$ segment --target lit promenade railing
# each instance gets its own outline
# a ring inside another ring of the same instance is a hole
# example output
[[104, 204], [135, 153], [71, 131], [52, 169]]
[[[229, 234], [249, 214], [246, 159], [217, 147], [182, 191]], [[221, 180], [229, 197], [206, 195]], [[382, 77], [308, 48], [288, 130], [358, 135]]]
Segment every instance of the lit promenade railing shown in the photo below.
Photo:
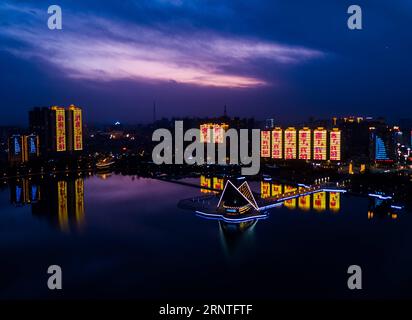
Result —
[[325, 184], [318, 184], [310, 187], [306, 187], [298, 189], [292, 191], [261, 199], [261, 203], [259, 207], [259, 211], [264, 210], [283, 205], [287, 201], [296, 198], [302, 197], [324, 191], [329, 192], [347, 192], [343, 189], [337, 188], [337, 184], [327, 183]]
[[317, 191], [321, 191], [323, 190], [323, 186], [318, 185], [313, 187], [307, 188], [301, 189], [303, 190], [298, 190], [280, 194], [275, 196], [270, 197], [265, 199], [267, 201], [283, 201], [289, 199], [289, 198], [293, 198], [316, 192]]
[[[257, 206], [256, 210], [261, 212], [268, 209], [284, 205], [290, 200], [323, 192], [342, 193], [347, 192], [337, 183], [328, 183], [318, 184], [307, 186], [300, 185], [290, 191], [264, 198], [260, 197], [258, 193], [254, 195], [257, 200]], [[196, 211], [201, 211], [207, 213], [215, 214], [217, 209], [216, 208], [218, 204], [218, 199], [219, 190], [213, 190], [217, 192], [206, 196], [197, 196], [183, 200], [180, 203], [186, 207]]]

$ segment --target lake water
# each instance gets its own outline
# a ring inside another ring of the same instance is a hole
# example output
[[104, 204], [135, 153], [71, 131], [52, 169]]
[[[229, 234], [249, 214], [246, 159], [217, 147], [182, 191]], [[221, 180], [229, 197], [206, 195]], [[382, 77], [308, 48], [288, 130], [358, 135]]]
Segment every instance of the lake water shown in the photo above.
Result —
[[[157, 180], [117, 175], [103, 175], [81, 178], [23, 180], [3, 185], [0, 190], [0, 299], [41, 298], [130, 298], [153, 299], [226, 299], [253, 300], [257, 299], [392, 298], [412, 298], [412, 216], [407, 212], [373, 213], [374, 199], [345, 195], [333, 199], [328, 195], [320, 199], [307, 199], [309, 204], [300, 201], [269, 210], [269, 218], [250, 224], [235, 226], [201, 218], [194, 213], [176, 207], [179, 200], [200, 195], [201, 189]], [[56, 264], [62, 267], [63, 274], [63, 291], [51, 291], [47, 289], [47, 267]], [[358, 265], [362, 267], [363, 290], [352, 291], [347, 288], [348, 270], [349, 265]]]

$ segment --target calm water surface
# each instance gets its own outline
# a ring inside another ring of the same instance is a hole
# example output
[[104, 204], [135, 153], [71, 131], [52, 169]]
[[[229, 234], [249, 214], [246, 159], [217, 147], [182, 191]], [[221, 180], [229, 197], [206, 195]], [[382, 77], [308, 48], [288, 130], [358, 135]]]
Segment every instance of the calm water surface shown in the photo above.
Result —
[[[112, 175], [44, 182], [22, 181], [0, 187], [0, 299], [27, 298], [82, 298], [211, 299], [266, 299], [367, 298], [412, 298], [412, 219], [410, 213], [384, 214], [373, 213], [372, 199], [341, 195], [337, 210], [331, 210], [328, 196], [319, 210], [313, 210], [313, 202], [306, 211], [299, 208], [299, 202], [271, 210], [269, 217], [250, 226], [244, 225], [237, 228], [211, 220], [206, 220], [176, 206], [179, 200], [202, 194], [197, 188], [155, 180], [126, 176]], [[49, 291], [46, 286], [48, 265], [59, 264], [63, 271], [63, 291]], [[347, 267], [354, 264], [361, 265], [363, 272], [363, 290], [354, 292], [347, 289]]]

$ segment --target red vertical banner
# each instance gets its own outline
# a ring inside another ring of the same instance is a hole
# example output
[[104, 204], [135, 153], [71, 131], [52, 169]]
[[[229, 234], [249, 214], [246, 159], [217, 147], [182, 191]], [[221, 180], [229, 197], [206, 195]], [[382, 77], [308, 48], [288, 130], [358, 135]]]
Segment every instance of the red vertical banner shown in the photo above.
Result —
[[294, 128], [287, 128], [285, 131], [285, 147], [284, 145], [285, 153], [285, 159], [289, 160], [292, 159], [296, 159], [296, 129]]
[[299, 159], [304, 160], [310, 160], [311, 158], [311, 130], [307, 128], [302, 128], [304, 129], [299, 130]]
[[327, 158], [327, 132], [326, 130], [322, 128], [317, 128], [319, 129], [314, 130], [314, 160], [326, 160]]
[[66, 139], [65, 118], [65, 110], [61, 108], [57, 109], [55, 109], [56, 121], [56, 148], [57, 152], [66, 151]]
[[330, 133], [330, 160], [335, 161], [340, 161], [341, 159], [341, 131], [338, 129], [333, 129]]
[[278, 128], [275, 128], [272, 132], [272, 158], [275, 159], [282, 159], [283, 157], [283, 142], [282, 129]]
[[261, 157], [270, 157], [270, 131], [261, 131]]
[[74, 136], [74, 150], [79, 151], [83, 150], [83, 144], [82, 125], [82, 111], [79, 109], [74, 109], [73, 112], [74, 128], [73, 132]]

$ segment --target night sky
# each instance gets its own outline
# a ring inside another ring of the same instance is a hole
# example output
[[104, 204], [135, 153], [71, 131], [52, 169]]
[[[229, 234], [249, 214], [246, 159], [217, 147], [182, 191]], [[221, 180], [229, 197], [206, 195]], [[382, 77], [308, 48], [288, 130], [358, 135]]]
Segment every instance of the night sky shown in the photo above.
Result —
[[[158, 117], [185, 116], [221, 116], [225, 103], [231, 116], [253, 116], [259, 119], [273, 117], [282, 122], [302, 121], [311, 116], [318, 118], [348, 115], [386, 116], [390, 121], [412, 116], [411, 108], [412, 86], [412, 0], [372, 0], [368, 1], [320, 0], [297, 1], [287, 0], [208, 0], [150, 0], [24, 1], [6, 1], [0, 1], [0, 108], [1, 112], [0, 125], [27, 124], [27, 110], [34, 106], [75, 104], [84, 108], [87, 123], [101, 123], [119, 121], [130, 123], [152, 121], [152, 104], [156, 100]], [[359, 4], [363, 10], [363, 30], [349, 30], [347, 26], [347, 7], [352, 4]], [[48, 30], [47, 25], [47, 7], [52, 4], [61, 5], [63, 13], [63, 30]]]

